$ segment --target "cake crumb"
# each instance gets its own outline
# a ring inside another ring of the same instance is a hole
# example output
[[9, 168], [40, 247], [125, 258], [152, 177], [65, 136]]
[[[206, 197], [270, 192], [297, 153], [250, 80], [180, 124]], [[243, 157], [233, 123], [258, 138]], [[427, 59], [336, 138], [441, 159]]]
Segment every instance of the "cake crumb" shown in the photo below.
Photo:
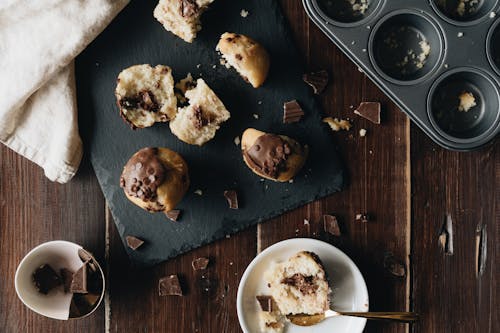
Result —
[[359, 132], [360, 137], [365, 137], [367, 132], [366, 129], [360, 129]]
[[291, 179], [287, 182], [289, 183], [293, 183], [294, 181], [295, 180]]
[[216, 65], [215, 64], [211, 66], [213, 67], [211, 68], [216, 69]]
[[464, 36], [464, 33], [462, 32], [458, 32], [457, 35], [458, 38], [460, 38]]
[[240, 11], [240, 16], [244, 18], [246, 18], [249, 14], [249, 12], [247, 10], [243, 9]]
[[304, 219], [304, 225], [309, 225], [309, 220], [308, 219]]
[[196, 67], [197, 68], [199, 69], [201, 66], [201, 64], [197, 64]]
[[495, 18], [496, 17], [496, 13], [495, 12], [491, 12], [489, 15], [490, 18]]
[[472, 108], [477, 105], [473, 94], [469, 92], [464, 91], [458, 96], [459, 100], [458, 111], [463, 112], [467, 112]]
[[200, 196], [203, 195], [203, 191], [200, 189], [198, 189], [194, 191], [194, 194], [196, 194]]
[[239, 146], [241, 142], [240, 137], [238, 136], [236, 137], [235, 137], [233, 141], [236, 146]]
[[253, 114], [253, 118], [258, 119], [259, 119], [259, 115], [257, 114]]
[[333, 131], [337, 131], [344, 130], [349, 131], [352, 125], [349, 121], [342, 119], [339, 120], [338, 118], [327, 117], [323, 119], [323, 122], [328, 124]]

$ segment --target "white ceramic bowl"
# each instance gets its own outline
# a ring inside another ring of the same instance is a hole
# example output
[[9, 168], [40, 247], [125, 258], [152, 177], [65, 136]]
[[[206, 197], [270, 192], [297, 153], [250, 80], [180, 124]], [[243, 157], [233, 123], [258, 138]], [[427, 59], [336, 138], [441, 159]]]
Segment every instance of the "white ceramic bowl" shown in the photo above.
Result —
[[[15, 289], [18, 296], [25, 305], [32, 310], [44, 316], [55, 319], [64, 320], [69, 319], [69, 312], [72, 295], [71, 293], [65, 293], [61, 287], [51, 291], [46, 295], [40, 293], [36, 288], [33, 282], [32, 277], [33, 272], [40, 266], [44, 264], [49, 264], [57, 273], [63, 267], [75, 272], [82, 266], [82, 262], [78, 254], [78, 250], [82, 248], [81, 246], [67, 241], [58, 240], [44, 243], [31, 250], [21, 261], [16, 271], [15, 278]], [[81, 317], [89, 315], [99, 306], [104, 294], [104, 275], [100, 266], [96, 263], [101, 275], [103, 278], [103, 291], [100, 298], [92, 311]]]
[[[255, 295], [270, 294], [263, 278], [265, 272], [274, 262], [284, 261], [299, 251], [311, 251], [317, 254], [323, 262], [330, 284], [333, 290], [331, 308], [344, 311], [368, 311], [369, 306], [367, 289], [366, 284], [359, 270], [351, 259], [345, 254], [334, 246], [318, 240], [306, 238], [295, 238], [276, 243], [263, 251], [250, 263], [243, 275], [239, 285], [237, 296], [237, 312], [241, 328], [246, 333], [260, 333], [258, 315], [260, 310]], [[346, 332], [351, 333], [363, 332], [367, 319], [348, 317], [336, 317], [327, 319], [316, 325], [308, 327], [301, 327], [288, 323], [285, 332], [290, 333], [328, 333], [335, 332], [342, 333]]]

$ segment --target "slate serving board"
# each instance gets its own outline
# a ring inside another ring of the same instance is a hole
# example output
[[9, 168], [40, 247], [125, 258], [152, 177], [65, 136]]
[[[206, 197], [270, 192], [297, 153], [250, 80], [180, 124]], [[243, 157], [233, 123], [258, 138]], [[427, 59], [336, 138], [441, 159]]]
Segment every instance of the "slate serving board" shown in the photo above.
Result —
[[[157, 1], [132, 1], [100, 36], [76, 59], [76, 70], [80, 126], [85, 146], [123, 241], [127, 235], [134, 235], [147, 241], [137, 252], [126, 248], [134, 265], [149, 266], [276, 216], [284, 212], [340, 190], [343, 185], [343, 171], [329, 130], [321, 121], [321, 115], [310, 89], [300, 80], [304, 70], [279, 7], [275, 0], [255, 0], [251, 1], [217, 0], [202, 17], [203, 29], [193, 44], [187, 44], [167, 31], [151, 16]], [[118, 73], [126, 67], [140, 63], [164, 64], [172, 67], [174, 78], [178, 81], [190, 71], [196, 79], [201, 76], [218, 95], [231, 113], [231, 119], [222, 125], [215, 138], [202, 147], [187, 145], [172, 135], [167, 124], [157, 124], [150, 128], [133, 131], [121, 120], [115, 103], [114, 90]], [[178, 223], [171, 222], [162, 214], [151, 214], [130, 203], [119, 186], [119, 178], [124, 165], [133, 153], [146, 146], [164, 146], [179, 152], [188, 163], [192, 186], [178, 208], [182, 210], [182, 217]], [[295, 177], [293, 183], [277, 183], [263, 180], [248, 169], [241, 158], [240, 148], [234, 144], [234, 139], [249, 127], [271, 132], [288, 135], [310, 146], [310, 156], [301, 173]], [[268, 79], [262, 88], [255, 89], [243, 81], [234, 70], [229, 70], [220, 64], [215, 48], [220, 35], [226, 31], [247, 34], [262, 43], [271, 55], [271, 68]], [[286, 125], [282, 123], [282, 102], [297, 98], [307, 114], [301, 123]], [[227, 189], [235, 189], [239, 193], [240, 210], [230, 210], [222, 192]], [[239, 16], [242, 8], [250, 12], [246, 19]], [[198, 188], [204, 193], [200, 196], [194, 193]]]

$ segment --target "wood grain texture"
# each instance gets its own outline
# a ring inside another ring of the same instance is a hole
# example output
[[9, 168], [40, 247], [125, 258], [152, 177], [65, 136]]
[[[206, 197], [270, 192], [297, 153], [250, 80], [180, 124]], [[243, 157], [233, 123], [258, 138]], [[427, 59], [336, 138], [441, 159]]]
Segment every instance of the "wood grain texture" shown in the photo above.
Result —
[[14, 277], [17, 266], [26, 253], [39, 244], [48, 241], [62, 239], [78, 243], [94, 253], [102, 263], [104, 251], [104, 200], [94, 175], [89, 165], [84, 163], [75, 179], [66, 185], [55, 184], [46, 179], [39, 167], [4, 147], [0, 146], [1, 161], [0, 166], [0, 244], [1, 250], [0, 271], [2, 275], [0, 282], [0, 332], [5, 333], [30, 332], [36, 333], [45, 332], [100, 332], [104, 324], [104, 312], [102, 306], [91, 316], [82, 320], [62, 321], [48, 319], [31, 311], [17, 298], [14, 287]]
[[[422, 314], [422, 320], [415, 325], [415, 332], [500, 332], [498, 309], [500, 305], [498, 285], [499, 269], [498, 244], [500, 209], [498, 203], [500, 183], [500, 145], [496, 141], [478, 152], [460, 153], [446, 151], [436, 146], [418, 129], [413, 129], [412, 134], [412, 165], [413, 203], [412, 207], [413, 221], [412, 231], [413, 235], [413, 286], [412, 291], [415, 310]], [[453, 255], [445, 255], [439, 245], [438, 239], [442, 225], [447, 214], [451, 216], [453, 235]], [[478, 274], [476, 263], [477, 259], [476, 242], [477, 229], [485, 228], [487, 236], [486, 251], [487, 255], [483, 274]]]
[[[333, 116], [352, 120], [353, 128], [347, 132], [332, 133], [334, 142], [343, 156], [349, 176], [349, 184], [345, 190], [263, 224], [259, 228], [262, 249], [280, 240], [295, 237], [312, 237], [327, 241], [343, 250], [356, 262], [366, 279], [370, 296], [370, 310], [375, 311], [403, 311], [409, 309], [408, 274], [404, 277], [395, 277], [384, 268], [384, 258], [391, 254], [397, 261], [407, 265], [409, 258], [409, 189], [409, 121], [370, 80], [351, 62], [308, 20], [300, 2], [281, 1], [283, 8], [289, 20], [302, 54], [306, 55], [308, 70], [327, 69], [331, 75], [331, 82], [327, 89], [320, 97], [325, 113]], [[377, 126], [355, 115], [352, 110], [362, 101], [380, 101], [383, 106], [382, 124]], [[333, 214], [339, 217], [343, 231], [342, 237], [334, 237], [323, 232], [322, 214]], [[369, 322], [366, 332], [404, 332], [409, 328], [405, 325]], [[368, 213], [374, 219], [366, 224], [354, 220], [357, 213]], [[367, 129], [367, 137], [360, 137], [358, 133], [361, 128]], [[304, 224], [304, 219], [308, 220], [309, 224]]]

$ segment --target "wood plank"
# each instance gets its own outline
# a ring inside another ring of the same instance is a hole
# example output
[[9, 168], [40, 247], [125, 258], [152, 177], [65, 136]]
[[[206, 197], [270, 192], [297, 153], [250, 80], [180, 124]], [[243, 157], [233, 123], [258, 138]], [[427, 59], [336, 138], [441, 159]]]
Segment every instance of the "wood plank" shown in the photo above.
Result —
[[[466, 153], [451, 152], [440, 148], [415, 127], [412, 131], [413, 231], [413, 298], [415, 310], [422, 314], [422, 320], [415, 327], [415, 332], [500, 332], [498, 279], [499, 275], [498, 253], [500, 210], [498, 203], [500, 184], [500, 146], [498, 141], [479, 151]], [[453, 229], [453, 255], [445, 255], [441, 249], [438, 240], [447, 213], [451, 216]], [[478, 229], [484, 228], [487, 235], [487, 252], [484, 272], [479, 275], [476, 263], [478, 255], [476, 239]]]
[[[344, 191], [284, 215], [261, 225], [259, 235], [262, 249], [280, 240], [296, 237], [311, 237], [328, 241], [343, 250], [356, 262], [366, 279], [370, 296], [370, 309], [376, 311], [402, 311], [409, 308], [409, 275], [402, 278], [391, 275], [384, 267], [384, 257], [391, 253], [398, 262], [408, 265], [409, 255], [410, 206], [409, 159], [409, 121], [379, 89], [372, 83], [308, 20], [300, 2], [281, 1], [302, 52], [307, 55], [307, 64], [310, 70], [328, 69], [332, 75], [332, 82], [320, 98], [325, 112], [336, 117], [352, 119], [354, 127], [348, 132], [331, 133], [335, 142], [344, 159], [351, 183]], [[357, 106], [360, 101], [382, 101], [383, 109], [383, 124], [378, 126], [354, 115], [351, 106]], [[344, 235], [338, 238], [328, 235], [323, 231], [321, 217], [327, 213], [332, 213], [340, 217]], [[403, 332], [408, 329], [408, 325], [370, 322], [367, 327], [366, 332]], [[354, 220], [357, 213], [367, 213], [373, 216], [374, 220], [364, 224]], [[368, 130], [367, 137], [359, 137], [358, 132], [362, 127]], [[308, 220], [310, 224], [304, 224], [304, 219]]]
[[[240, 331], [236, 310], [236, 297], [239, 281], [246, 267], [253, 258], [256, 251], [256, 227], [252, 227], [235, 235], [189, 252], [149, 269], [135, 269], [131, 268], [115, 225], [111, 220], [109, 230], [111, 247], [110, 254], [111, 273], [109, 279], [111, 283], [110, 295], [111, 303], [110, 332], [234, 332]], [[158, 293], [158, 279], [169, 274], [178, 274], [185, 295], [160, 297]], [[209, 267], [203, 271], [194, 271], [190, 262], [199, 257], [208, 257], [210, 261]], [[164, 223], [172, 223], [166, 219]]]
[[92, 251], [102, 263], [104, 252], [104, 200], [90, 165], [84, 163], [75, 179], [65, 185], [56, 184], [47, 180], [39, 167], [9, 150], [4, 146], [0, 146], [0, 190], [2, 197], [0, 201], [0, 241], [1, 251], [0, 270], [2, 277], [0, 284], [0, 330], [7, 333], [22, 332], [95, 332], [102, 331], [104, 324], [104, 307], [102, 306], [92, 315], [81, 320], [59, 321], [46, 318], [33, 312], [23, 305], [16, 295], [14, 288], [14, 274], [19, 262], [29, 250], [43, 242], [61, 239], [75, 242]]

